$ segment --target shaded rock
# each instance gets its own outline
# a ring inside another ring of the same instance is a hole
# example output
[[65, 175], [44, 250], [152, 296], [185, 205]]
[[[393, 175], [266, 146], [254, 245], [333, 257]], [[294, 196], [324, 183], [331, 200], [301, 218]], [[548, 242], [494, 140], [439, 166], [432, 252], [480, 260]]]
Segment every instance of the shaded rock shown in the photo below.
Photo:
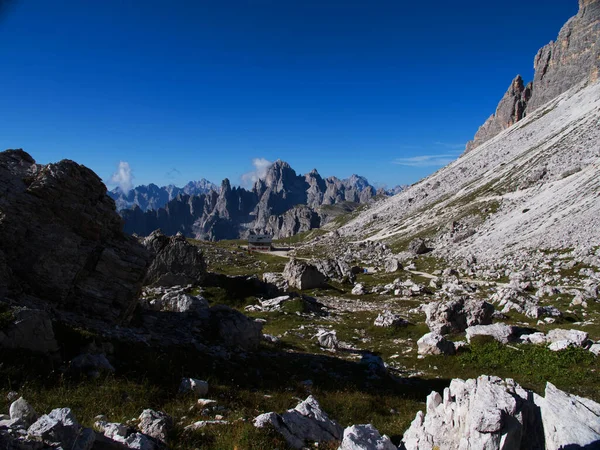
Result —
[[222, 305], [218, 305], [210, 308], [210, 329], [214, 330], [213, 336], [217, 337], [220, 344], [232, 348], [240, 348], [246, 350], [251, 350], [255, 349], [259, 346], [262, 339], [262, 323], [256, 321], [229, 307]]
[[260, 428], [267, 426], [271, 426], [282, 435], [290, 446], [296, 449], [300, 449], [312, 442], [321, 442], [338, 441], [342, 438], [343, 428], [334, 421], [329, 418], [326, 413], [322, 411], [320, 405], [313, 396], [309, 396], [306, 400], [300, 403], [294, 408], [280, 415], [276, 413], [272, 412], [260, 415], [255, 418], [253, 422], [255, 427]]
[[381, 436], [377, 429], [376, 429], [370, 424], [365, 425], [354, 425], [349, 427], [344, 430], [342, 442], [338, 450], [397, 450], [397, 448], [386, 435]]
[[10, 268], [11, 281], [33, 296], [41, 298], [58, 308], [112, 323], [128, 321], [132, 315], [150, 255], [135, 240], [122, 232], [122, 222], [115, 210], [114, 202], [106, 194], [106, 188], [99, 177], [87, 168], [67, 159], [55, 164], [39, 165], [23, 150], [8, 150], [0, 154], [0, 216], [0, 237], [5, 265]]
[[430, 251], [425, 242], [425, 240], [419, 238], [412, 240], [408, 245], [408, 251], [411, 253], [415, 255], [419, 255], [424, 254]]
[[286, 265], [284, 269], [283, 276], [289, 286], [301, 290], [319, 288], [324, 287], [326, 283], [326, 277], [313, 265], [291, 259]]
[[311, 260], [311, 264], [315, 266], [320, 273], [324, 274], [327, 278], [341, 283], [344, 282], [354, 282], [355, 276], [349, 264], [342, 260], [338, 259], [319, 259], [315, 260]]
[[406, 326], [410, 323], [399, 315], [395, 314], [388, 310], [385, 310], [377, 316], [374, 322], [374, 325], [380, 327], [401, 327]]
[[387, 375], [387, 368], [383, 360], [380, 356], [375, 355], [371, 353], [365, 353], [361, 356], [360, 363], [361, 365], [366, 366], [368, 374], [372, 377], [383, 377]]
[[5, 348], [14, 349], [23, 349], [46, 354], [58, 351], [58, 345], [54, 333], [51, 319], [47, 311], [24, 308], [14, 308], [13, 313], [14, 321], [4, 329], [0, 331], [0, 346]]
[[423, 336], [417, 341], [418, 351], [418, 355], [452, 355], [456, 353], [455, 347], [453, 342], [446, 339], [440, 334], [437, 332], [431, 332]]
[[209, 304], [207, 300], [200, 296], [193, 296], [184, 292], [177, 291], [173, 292], [168, 292], [158, 299], [149, 300], [148, 305], [149, 309], [160, 311], [165, 311], [185, 313], [200, 313], [205, 312], [209, 308]]
[[87, 375], [96, 378], [102, 373], [113, 373], [116, 371], [104, 354], [93, 354], [88, 353], [79, 355], [71, 360], [69, 364], [69, 370], [74, 373]]
[[193, 393], [201, 397], [207, 395], [209, 388], [208, 382], [192, 378], [183, 378], [180, 383], [179, 392], [180, 394], [184, 394]]
[[153, 286], [197, 285], [201, 283], [206, 273], [206, 267], [202, 251], [197, 247], [191, 244], [181, 235], [170, 237], [164, 236], [160, 230], [156, 230], [141, 242], [151, 254], [153, 258], [145, 277], [143, 284]]
[[485, 301], [461, 298], [447, 302], [434, 302], [429, 304], [425, 307], [426, 317], [426, 322], [430, 330], [443, 334], [464, 332], [468, 327], [476, 325], [484, 325], [491, 324], [494, 307]]
[[163, 412], [159, 412], [149, 409], [145, 409], [138, 418], [139, 420], [138, 429], [144, 434], [164, 443], [167, 441], [168, 434], [173, 425], [172, 418]]
[[29, 438], [38, 439], [49, 445], [72, 449], [84, 450], [88, 450], [92, 448], [95, 438], [93, 430], [89, 429], [83, 429], [77, 421], [69, 408], [60, 408], [52, 410], [49, 414], [41, 416], [36, 422], [31, 425], [27, 431]]
[[535, 319], [543, 317], [562, 317], [561, 311], [557, 308], [553, 306], [539, 306], [530, 306], [526, 312], [526, 316], [530, 318], [535, 318]]

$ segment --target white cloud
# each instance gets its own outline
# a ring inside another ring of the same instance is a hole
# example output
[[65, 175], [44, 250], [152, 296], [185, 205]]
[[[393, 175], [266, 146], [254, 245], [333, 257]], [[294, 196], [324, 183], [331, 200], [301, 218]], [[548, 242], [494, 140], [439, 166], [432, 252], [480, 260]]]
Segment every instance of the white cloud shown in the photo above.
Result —
[[439, 167], [447, 165], [454, 161], [460, 155], [456, 153], [443, 153], [445, 154], [426, 155], [422, 155], [411, 157], [402, 158], [398, 158], [392, 162], [395, 164], [412, 167]]
[[254, 166], [254, 170], [243, 174], [241, 178], [242, 185], [246, 186], [250, 186], [254, 183], [260, 179], [264, 178], [269, 168], [273, 163], [264, 158], [254, 158], [252, 161], [252, 165]]
[[123, 193], [128, 193], [133, 187], [133, 181], [134, 177], [132, 173], [132, 170], [128, 162], [120, 161], [118, 165], [117, 171], [112, 175], [111, 179], [111, 183], [116, 184], [120, 188]]

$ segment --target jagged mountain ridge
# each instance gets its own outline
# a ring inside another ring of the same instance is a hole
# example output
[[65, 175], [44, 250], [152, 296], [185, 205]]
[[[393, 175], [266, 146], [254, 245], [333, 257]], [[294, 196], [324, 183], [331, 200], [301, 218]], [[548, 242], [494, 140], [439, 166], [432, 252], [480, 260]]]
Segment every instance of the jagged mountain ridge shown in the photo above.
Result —
[[[549, 54], [548, 64], [537, 64], [532, 94], [519, 77], [512, 82], [509, 94], [502, 99], [497, 117], [507, 117], [514, 122], [495, 129], [496, 134], [473, 148], [454, 162], [394, 197], [379, 203], [361, 213], [358, 217], [339, 230], [342, 235], [353, 240], [381, 240], [394, 244], [400, 249], [405, 248], [410, 240], [418, 237], [426, 239], [436, 254], [449, 258], [475, 258], [480, 261], [498, 261], [509, 255], [526, 254], [538, 249], [574, 249], [584, 255], [600, 245], [600, 196], [600, 86], [597, 75], [600, 32], [600, 0], [581, 0], [579, 13], [564, 26], [557, 42], [543, 48], [537, 55]], [[570, 85], [569, 89], [534, 110], [534, 105]], [[575, 60], [581, 61], [578, 75], [573, 73]], [[593, 63], [589, 63], [591, 55], [595, 55]], [[539, 80], [547, 80], [546, 88]], [[569, 54], [568, 48], [578, 49]]]
[[233, 239], [244, 237], [251, 233], [266, 233], [278, 238], [291, 236], [320, 226], [332, 218], [331, 211], [322, 210], [321, 206], [341, 204], [356, 205], [370, 202], [377, 194], [375, 188], [363, 177], [356, 175], [344, 180], [333, 177], [322, 178], [316, 169], [305, 175], [298, 175], [287, 162], [279, 160], [269, 167], [264, 177], [255, 182], [251, 190], [232, 186], [228, 179], [223, 180], [220, 189], [197, 195], [180, 194], [157, 211], [143, 211], [140, 207], [121, 211], [127, 232], [146, 236], [159, 227], [168, 235], [180, 232], [189, 237], [207, 240]]
[[108, 195], [115, 200], [117, 210], [129, 209], [136, 205], [144, 211], [155, 210], [165, 206], [170, 201], [177, 197], [179, 194], [196, 195], [206, 194], [211, 190], [218, 190], [218, 186], [203, 178], [198, 181], [191, 181], [181, 188], [173, 185], [169, 185], [160, 187], [152, 183], [148, 185], [140, 185], [125, 193], [118, 187], [108, 192]]
[[525, 85], [520, 74], [515, 78], [493, 114], [478, 130], [473, 140], [466, 144], [466, 152], [470, 151], [494, 137], [504, 130], [510, 127], [541, 106], [580, 83], [587, 80], [592, 83], [598, 80], [600, 68], [600, 0], [579, 0], [579, 13], [570, 19], [561, 29], [556, 41], [552, 42], [540, 49], [534, 60], [535, 75], [533, 81]]

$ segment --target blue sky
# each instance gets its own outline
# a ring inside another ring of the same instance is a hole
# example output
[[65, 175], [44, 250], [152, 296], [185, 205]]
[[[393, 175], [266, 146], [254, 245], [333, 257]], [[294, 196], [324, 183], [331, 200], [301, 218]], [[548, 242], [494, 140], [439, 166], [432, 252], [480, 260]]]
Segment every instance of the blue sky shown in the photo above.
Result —
[[226, 176], [236, 185], [253, 167], [253, 159], [286, 160], [301, 174], [316, 167], [322, 175], [346, 177], [355, 172], [387, 186], [414, 182], [456, 157], [489, 115], [517, 73], [529, 81], [533, 75], [533, 58], [540, 47], [556, 37], [561, 26], [577, 11], [577, 0], [542, 0], [489, 2], [465, 0], [420, 2], [395, 0], [143, 0], [14, 0], [1, 10], [0, 25], [0, 93], [0, 148], [25, 148], [40, 164], [69, 158], [94, 169], [108, 184], [120, 161], [128, 162], [137, 183], [179, 184], [204, 177], [217, 183]]

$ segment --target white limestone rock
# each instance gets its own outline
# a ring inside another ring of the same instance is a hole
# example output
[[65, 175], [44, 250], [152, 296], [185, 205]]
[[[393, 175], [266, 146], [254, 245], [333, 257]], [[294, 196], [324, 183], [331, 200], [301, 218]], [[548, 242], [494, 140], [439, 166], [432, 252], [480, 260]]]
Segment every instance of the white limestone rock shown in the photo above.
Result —
[[271, 426], [282, 435], [290, 446], [296, 449], [301, 449], [310, 442], [319, 442], [338, 441], [342, 438], [343, 431], [342, 427], [334, 421], [329, 418], [326, 413], [322, 411], [318, 402], [313, 396], [309, 396], [306, 400], [300, 403], [293, 409], [291, 409], [281, 415], [274, 412], [271, 412], [257, 416], [253, 422], [254, 426], [258, 428], [262, 428], [266, 426]]
[[466, 329], [466, 337], [469, 344], [474, 336], [490, 336], [499, 342], [505, 344], [517, 340], [515, 328], [511, 326], [500, 323], [489, 325], [478, 325], [470, 327]]
[[208, 383], [205, 381], [192, 378], [183, 378], [180, 383], [179, 392], [180, 394], [184, 394], [193, 393], [201, 397], [206, 395], [208, 393], [209, 387]]
[[455, 347], [453, 342], [446, 339], [440, 334], [436, 332], [432, 332], [424, 335], [417, 341], [418, 351], [418, 355], [438, 355], [442, 354], [447, 355], [453, 355], [456, 351]]
[[20, 397], [10, 405], [9, 412], [11, 420], [21, 420], [25, 426], [29, 426], [35, 421], [36, 417], [36, 413], [33, 407], [22, 397]]
[[354, 425], [349, 427], [344, 430], [342, 442], [338, 450], [397, 450], [397, 448], [386, 435], [381, 436], [378, 430], [374, 428], [370, 423], [365, 425]]

